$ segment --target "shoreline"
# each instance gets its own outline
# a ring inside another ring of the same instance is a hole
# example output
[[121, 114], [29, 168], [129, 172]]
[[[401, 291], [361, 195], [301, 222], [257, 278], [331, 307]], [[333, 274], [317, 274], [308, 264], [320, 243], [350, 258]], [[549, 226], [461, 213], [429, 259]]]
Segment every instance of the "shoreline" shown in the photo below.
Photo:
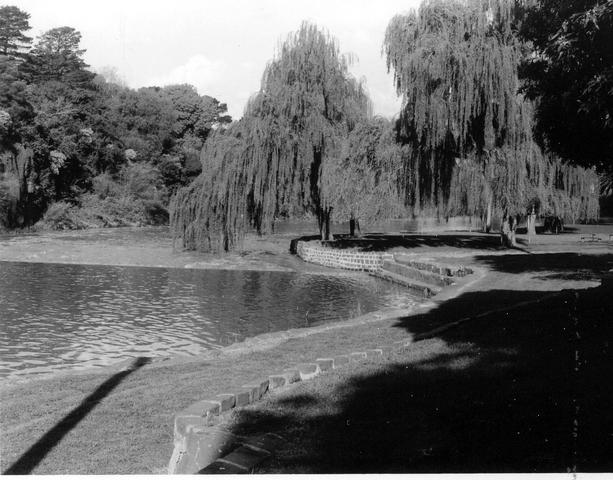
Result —
[[25, 235], [0, 236], [0, 261], [111, 266], [232, 270], [293, 272], [306, 273], [321, 273], [333, 275], [338, 272], [334, 269], [308, 264], [289, 253], [289, 242], [296, 234], [283, 234], [261, 237], [247, 235], [242, 251], [220, 254], [197, 252], [173, 248], [172, 239], [167, 227], [120, 227], [122, 228], [37, 233]]
[[[144, 232], [148, 234], [165, 233], [165, 227], [124, 227], [113, 229], [91, 229], [81, 233], [71, 231], [34, 233], [24, 236], [0, 237], [0, 262], [12, 262], [140, 268], [252, 271], [267, 272], [289, 272], [310, 275], [323, 275], [354, 278], [367, 275], [363, 272], [337, 269], [309, 263], [289, 253], [289, 247], [283, 250], [283, 245], [298, 234], [280, 234], [262, 238], [256, 237], [248, 238], [246, 243], [251, 250], [217, 256], [210, 254], [186, 251], [168, 250], [168, 235], [162, 237], [162, 241], [147, 242], [137, 248], [145, 262], [130, 262], [129, 258], [135, 248], [126, 245], [122, 234]], [[204, 361], [221, 355], [246, 353], [258, 350], [269, 350], [285, 341], [352, 325], [359, 325], [385, 319], [395, 318], [402, 314], [418, 315], [462, 294], [465, 290], [488, 275], [488, 269], [474, 265], [478, 256], [527, 255], [531, 253], [548, 254], [575, 252], [577, 248], [572, 237], [565, 236], [564, 241], [553, 243], [558, 248], [546, 248], [560, 237], [540, 236], [541, 242], [530, 245], [534, 252], [515, 250], [488, 251], [481, 249], [465, 249], [458, 251], [442, 248], [417, 248], [404, 254], [429, 261], [447, 260], [452, 262], [459, 260], [472, 266], [474, 274], [445, 289], [433, 298], [416, 302], [408, 311], [385, 307], [360, 316], [312, 327], [296, 328], [260, 334], [220, 348], [215, 348], [196, 354], [151, 357], [152, 364], [171, 362], [178, 358], [179, 363]], [[53, 372], [0, 378], [0, 387], [7, 387], [51, 379], [67, 375], [91, 375], [118, 371], [134, 357], [129, 357], [104, 365], [60, 369]], [[25, 252], [21, 243], [25, 239], [34, 239], [38, 247], [33, 255]], [[593, 282], [574, 282], [570, 287], [588, 288], [598, 286]], [[57, 258], [58, 251], [76, 250], [73, 258]], [[96, 260], [93, 256], [101, 248], [108, 250], [103, 258]], [[432, 233], [433, 236], [456, 235], [457, 231]], [[592, 251], [597, 251], [602, 245], [589, 245]], [[152, 258], [162, 259], [162, 263], [153, 263]], [[100, 233], [104, 234], [101, 239], [91, 238]], [[479, 236], [478, 232], [461, 232]], [[159, 256], [159, 250], [163, 250], [165, 255]], [[577, 237], [582, 233], [570, 234]]]
[[[0, 268], [3, 262], [26, 263], [37, 263], [53, 265], [83, 265], [92, 266], [189, 270], [223, 270], [292, 273], [303, 275], [322, 275], [344, 278], [360, 278], [368, 275], [363, 272], [340, 270], [307, 263], [289, 252], [289, 238], [295, 235], [281, 235], [274, 239], [250, 239], [250, 245], [253, 250], [245, 255], [244, 252], [225, 255], [220, 258], [206, 254], [172, 251], [166, 236], [152, 242], [148, 237], [166, 229], [151, 227], [142, 229], [128, 228], [98, 231], [90, 230], [81, 236], [72, 232], [54, 232], [50, 234], [41, 234], [0, 238]], [[220, 348], [213, 348], [194, 354], [189, 353], [151, 357], [152, 367], [162, 362], [166, 365], [178, 358], [178, 362], [201, 362], [224, 355], [228, 352], [236, 353], [270, 349], [287, 339], [302, 337], [308, 332], [317, 333], [333, 328], [338, 328], [351, 324], [361, 324], [389, 316], [388, 311], [395, 307], [387, 306], [361, 316], [344, 320], [322, 323], [315, 326], [260, 334]], [[0, 386], [7, 387], [45, 381], [66, 376], [109, 374], [119, 371], [135, 357], [112, 360], [100, 360], [101, 365], [71, 365], [51, 371], [15, 374], [0, 378]], [[137, 235], [143, 232], [148, 235], [144, 245], [137, 246], [140, 261], [130, 261], [135, 248], [125, 243], [133, 233]], [[107, 252], [101, 257], [95, 257], [101, 249]], [[96, 238], [98, 233], [102, 233], [101, 238]], [[411, 308], [420, 303], [416, 301]], [[68, 254], [70, 258], [61, 258]]]
[[[394, 319], [404, 315], [415, 315], [425, 313], [436, 306], [436, 302], [426, 300], [411, 306], [410, 310], [391, 307], [386, 307], [355, 317], [344, 320], [319, 324], [310, 327], [294, 328], [259, 334], [220, 348], [209, 349], [197, 354], [182, 354], [166, 356], [148, 357], [149, 363], [146, 368], [167, 367], [189, 363], [198, 363], [214, 359], [229, 358], [239, 355], [270, 350], [284, 342], [294, 339], [299, 339], [348, 327], [361, 326], [382, 321]], [[130, 357], [105, 365], [61, 369], [54, 372], [36, 374], [36, 373], [17, 375], [10, 377], [0, 377], [0, 390], [25, 385], [32, 383], [53, 380], [59, 380], [64, 377], [87, 376], [117, 373], [129, 367], [136, 357]]]

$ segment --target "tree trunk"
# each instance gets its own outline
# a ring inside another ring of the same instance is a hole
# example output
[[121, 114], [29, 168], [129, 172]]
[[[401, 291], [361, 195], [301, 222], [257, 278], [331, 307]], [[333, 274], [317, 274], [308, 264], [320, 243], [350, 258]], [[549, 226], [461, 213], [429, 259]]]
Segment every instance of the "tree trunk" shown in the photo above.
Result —
[[319, 209], [317, 215], [320, 234], [321, 241], [330, 240], [330, 225], [331, 207], [326, 209]]
[[491, 231], [492, 215], [492, 203], [491, 198], [488, 202], [486, 210], [486, 215], [484, 227], [485, 232], [488, 233]]
[[536, 234], [535, 226], [536, 220], [536, 215], [532, 209], [532, 213], [529, 214], [527, 218], [527, 230], [528, 242], [531, 243], [532, 238], [537, 235]]
[[516, 215], [511, 217], [510, 228], [511, 229], [510, 236], [510, 245], [511, 247], [515, 247], [517, 246], [516, 239], [516, 231], [518, 223]]
[[353, 237], [355, 236], [355, 228], [356, 224], [355, 219], [353, 215], [351, 215], [349, 222], [350, 236]]
[[516, 225], [516, 221], [509, 216], [505, 213], [502, 218], [501, 229], [501, 244], [508, 247], [516, 247], [515, 233]]
[[321, 209], [317, 209], [317, 219], [320, 237], [322, 240], [324, 239], [323, 232], [324, 219], [323, 218], [323, 212]]
[[325, 225], [324, 232], [325, 236], [324, 240], [330, 240], [330, 219], [331, 209], [327, 209], [325, 213]]

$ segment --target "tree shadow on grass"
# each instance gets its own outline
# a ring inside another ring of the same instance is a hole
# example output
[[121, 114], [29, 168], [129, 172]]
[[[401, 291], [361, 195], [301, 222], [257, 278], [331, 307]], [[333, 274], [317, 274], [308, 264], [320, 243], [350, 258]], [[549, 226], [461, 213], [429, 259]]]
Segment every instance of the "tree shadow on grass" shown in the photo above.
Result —
[[597, 254], [567, 253], [540, 253], [528, 255], [482, 255], [474, 257], [476, 261], [490, 268], [499, 272], [516, 274], [521, 273], [534, 272], [535, 276], [541, 276], [545, 271], [562, 279], [566, 276], [570, 278], [579, 273], [592, 279], [599, 279], [602, 275], [613, 268], [613, 253], [607, 254]]
[[33, 445], [15, 462], [2, 474], [6, 475], [29, 474], [63, 438], [67, 434], [74, 428], [107, 396], [129, 375], [150, 362], [150, 358], [146, 357], [138, 357], [134, 361], [128, 368], [114, 375], [104, 382], [77, 407], [74, 409], [52, 428], [47, 432]]
[[393, 248], [398, 247], [412, 248], [424, 246], [431, 247], [449, 247], [465, 249], [497, 250], [507, 250], [501, 244], [499, 235], [491, 234], [446, 234], [442, 235], [430, 234], [411, 234], [401, 235], [379, 234], [366, 234], [360, 237], [337, 236], [333, 243], [336, 248], [344, 249], [349, 248], [358, 248], [363, 251], [382, 251]]
[[[439, 306], [416, 322], [414, 317], [400, 318], [396, 327], [414, 333], [468, 316], [478, 317], [405, 349], [393, 357], [394, 363], [366, 364], [338, 382], [335, 373], [301, 385], [283, 395], [239, 413], [235, 427], [238, 432], [277, 432], [288, 440], [263, 471], [277, 473], [391, 473], [612, 471], [613, 467], [613, 402], [611, 349], [613, 308], [613, 289], [609, 283], [597, 288], [552, 293], [508, 290], [468, 292]], [[498, 311], [483, 315], [495, 305]], [[292, 394], [302, 400], [293, 403]]]

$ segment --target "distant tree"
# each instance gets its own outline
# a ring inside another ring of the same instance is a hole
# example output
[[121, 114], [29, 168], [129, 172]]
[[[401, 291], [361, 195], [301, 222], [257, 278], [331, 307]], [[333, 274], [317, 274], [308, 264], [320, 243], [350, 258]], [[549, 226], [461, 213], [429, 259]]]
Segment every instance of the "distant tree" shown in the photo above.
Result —
[[184, 84], [167, 86], [160, 89], [160, 95], [172, 103], [175, 113], [175, 121], [173, 125], [173, 134], [178, 152], [181, 156], [187, 173], [192, 175], [200, 172], [201, 168], [199, 161], [199, 155], [206, 140], [213, 129], [224, 128], [231, 123], [231, 118], [227, 113], [227, 105], [208, 95], [200, 96], [194, 86]]
[[208, 96], [200, 96], [192, 85], [183, 84], [166, 86], [161, 89], [161, 94], [168, 97], [172, 103], [177, 114], [175, 124], [173, 128], [175, 135], [180, 138], [189, 135], [197, 136], [204, 141], [210, 132], [212, 128], [230, 123], [232, 118], [224, 114], [228, 111], [226, 104], [221, 103], [215, 98]]
[[0, 109], [7, 113], [5, 117], [7, 121], [5, 133], [0, 138], [0, 147], [6, 147], [19, 140], [19, 132], [22, 127], [30, 122], [34, 114], [33, 107], [28, 100], [27, 95], [27, 84], [20, 73], [18, 67], [18, 63], [7, 56], [0, 55]]
[[108, 121], [114, 125], [115, 136], [119, 139], [126, 149], [132, 149], [137, 152], [139, 159], [156, 163], [162, 155], [169, 152], [174, 145], [173, 127], [177, 115], [170, 100], [161, 95], [158, 88], [142, 88], [137, 90], [123, 90], [109, 100]]
[[29, 22], [30, 15], [14, 6], [0, 6], [0, 54], [8, 56], [16, 56], [22, 53], [25, 49], [29, 48], [32, 39], [23, 33], [31, 29]]
[[32, 75], [33, 81], [38, 82], [53, 80], [59, 80], [72, 85], [84, 85], [91, 81], [96, 75], [85, 69], [89, 66], [83, 60], [84, 49], [80, 49], [81, 33], [71, 27], [64, 26], [51, 29], [41, 36], [30, 52], [29, 61], [23, 68]]

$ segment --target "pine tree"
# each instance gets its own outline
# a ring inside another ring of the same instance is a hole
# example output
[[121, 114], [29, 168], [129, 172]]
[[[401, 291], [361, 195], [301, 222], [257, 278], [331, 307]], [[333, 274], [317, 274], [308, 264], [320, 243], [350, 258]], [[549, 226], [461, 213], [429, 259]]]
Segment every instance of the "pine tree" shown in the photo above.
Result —
[[0, 54], [7, 56], [17, 56], [21, 54], [23, 50], [27, 49], [33, 39], [23, 34], [30, 29], [29, 21], [30, 15], [14, 6], [2, 6], [0, 9]]

